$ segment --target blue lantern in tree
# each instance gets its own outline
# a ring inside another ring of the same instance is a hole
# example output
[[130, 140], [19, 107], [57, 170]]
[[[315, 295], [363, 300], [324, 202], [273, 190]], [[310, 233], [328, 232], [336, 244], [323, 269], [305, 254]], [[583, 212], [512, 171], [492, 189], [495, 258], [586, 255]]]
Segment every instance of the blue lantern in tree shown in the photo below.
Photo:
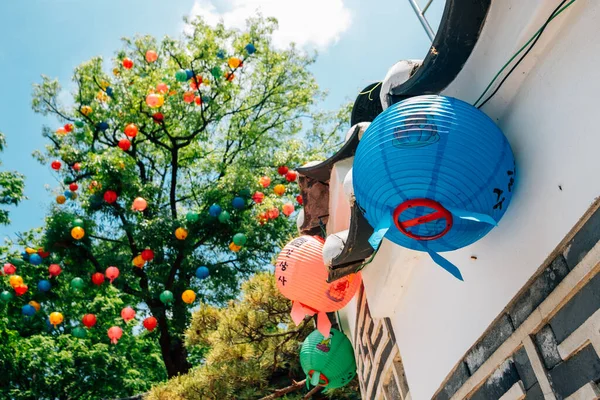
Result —
[[28, 304], [27, 304], [22, 307], [22, 314], [27, 317], [33, 316], [36, 312], [36, 310], [32, 305]]
[[220, 206], [218, 204], [214, 204], [209, 207], [209, 215], [212, 217], [218, 217], [222, 210]]
[[51, 288], [51, 283], [47, 280], [42, 280], [38, 282], [38, 290], [42, 292], [48, 292]]
[[241, 197], [235, 197], [232, 201], [232, 206], [236, 209], [242, 209], [245, 207], [246, 203], [246, 201]]
[[253, 54], [257, 51], [256, 50], [255, 46], [251, 43], [250, 43], [246, 45], [245, 48], [248, 54]]
[[42, 263], [42, 257], [39, 255], [35, 253], [30, 255], [29, 256], [29, 262], [34, 265], [38, 265]]
[[429, 253], [434, 261], [461, 280], [459, 269], [436, 253], [455, 250], [471, 244], [484, 236], [500, 221], [511, 201], [516, 178], [515, 161], [510, 145], [501, 131], [488, 116], [469, 104], [454, 98], [432, 95], [413, 97], [393, 105], [380, 114], [371, 124], [358, 145], [353, 166], [353, 182], [356, 199], [375, 232], [370, 242], [376, 248], [384, 236], [391, 241], [404, 247]]
[[64, 192], [64, 196], [69, 199], [71, 199], [73, 196], [73, 192], [72, 192], [68, 190]]
[[209, 275], [209, 270], [206, 266], [202, 266], [196, 269], [196, 276], [197, 278], [202, 280], [208, 277]]
[[103, 121], [97, 124], [97, 129], [101, 131], [105, 131], [109, 128], [109, 124], [107, 122]]
[[225, 52], [222, 50], [218, 50], [217, 54], [217, 58], [222, 59], [226, 58], [225, 57]]
[[194, 75], [193, 71], [189, 69], [184, 71], [186, 72], [186, 74], [187, 80], [191, 79]]

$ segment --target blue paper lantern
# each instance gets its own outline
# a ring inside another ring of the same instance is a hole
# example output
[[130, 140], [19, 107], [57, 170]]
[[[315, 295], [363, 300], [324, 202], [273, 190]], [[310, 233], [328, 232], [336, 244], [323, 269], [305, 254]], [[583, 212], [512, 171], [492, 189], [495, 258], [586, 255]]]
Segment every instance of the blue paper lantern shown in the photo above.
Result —
[[218, 50], [217, 54], [217, 58], [222, 59], [226, 58], [225, 57], [225, 52], [222, 50]]
[[471, 244], [486, 235], [500, 220], [511, 201], [516, 178], [515, 161], [510, 145], [501, 131], [488, 116], [469, 104], [454, 98], [432, 95], [412, 97], [389, 107], [372, 122], [358, 145], [353, 165], [353, 182], [356, 199], [370, 224], [376, 229], [370, 241], [375, 248], [384, 236], [393, 242], [407, 248], [429, 252], [434, 260], [458, 278], [462, 278], [457, 268], [436, 253], [455, 250]]
[[114, 93], [112, 87], [108, 86], [105, 91], [108, 96], [112, 98]]
[[36, 313], [36, 309], [31, 305], [27, 304], [22, 307], [22, 313], [23, 315], [28, 317], [32, 316]]
[[38, 290], [42, 292], [48, 292], [51, 288], [51, 283], [47, 280], [42, 280], [38, 282]]
[[257, 51], [256, 50], [255, 46], [251, 43], [250, 43], [246, 45], [245, 48], [248, 54], [253, 54]]
[[185, 70], [187, 79], [189, 80], [190, 79], [194, 76], [194, 74], [192, 70], [188, 69], [189, 70]]
[[38, 265], [42, 263], [42, 257], [39, 255], [34, 253], [29, 256], [29, 262], [34, 265]]
[[218, 217], [222, 210], [220, 206], [216, 204], [214, 204], [209, 207], [209, 215], [213, 217]]
[[109, 124], [106, 122], [104, 121], [97, 124], [97, 129], [101, 131], [105, 131], [109, 128]]
[[207, 278], [209, 275], [209, 270], [206, 266], [202, 266], [196, 269], [196, 277], [201, 280]]
[[23, 260], [25, 261], [29, 261], [29, 254], [26, 252], [22, 252], [21, 255]]
[[246, 201], [241, 197], [235, 197], [232, 201], [232, 206], [236, 209], [242, 209], [245, 207]]
[[73, 196], [73, 192], [72, 192], [68, 190], [64, 192], [64, 196], [69, 199], [71, 199]]

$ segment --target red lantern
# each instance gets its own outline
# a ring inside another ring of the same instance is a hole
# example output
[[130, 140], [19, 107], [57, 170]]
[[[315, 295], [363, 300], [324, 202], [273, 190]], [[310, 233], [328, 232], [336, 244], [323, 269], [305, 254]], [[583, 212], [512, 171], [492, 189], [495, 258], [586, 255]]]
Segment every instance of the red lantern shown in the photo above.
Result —
[[73, 131], [74, 127], [73, 124], [69, 123], [68, 123], [64, 125], [64, 128], [66, 132], [70, 132]]
[[276, 219], [279, 215], [279, 211], [277, 208], [273, 208], [267, 211], [267, 215], [269, 219]]
[[62, 270], [61, 267], [57, 264], [51, 264], [48, 268], [48, 269], [50, 276], [51, 277], [55, 277], [61, 274]]
[[196, 96], [195, 99], [195, 101], [196, 105], [200, 106], [202, 104], [202, 100], [200, 96]]
[[3, 267], [4, 274], [9, 275], [15, 274], [16, 272], [16, 268], [14, 265], [10, 263], [6, 263]]
[[108, 204], [112, 204], [116, 202], [117, 200], [117, 193], [111, 190], [107, 190], [104, 194], [103, 198]]
[[282, 208], [283, 214], [289, 217], [294, 211], [295, 209], [293, 204], [288, 202], [289, 203], [285, 203]]
[[128, 58], [124, 58], [122, 62], [123, 67], [126, 69], [130, 69], [132, 68], [134, 64], [132, 60]]
[[162, 113], [158, 112], [154, 114], [153, 114], [152, 118], [155, 123], [159, 123], [159, 124], [163, 122], [164, 120], [164, 115]]
[[269, 219], [266, 212], [264, 212], [257, 215], [258, 222], [259, 220], [260, 225], [264, 225], [268, 220]]
[[57, 160], [56, 160], [51, 163], [51, 168], [58, 171], [61, 167], [61, 162]]
[[297, 172], [293, 171], [288, 171], [286, 175], [286, 180], [289, 182], [294, 182], [297, 178]]
[[260, 204], [264, 199], [265, 196], [262, 192], [258, 192], [258, 191], [253, 194], [252, 199], [255, 203]]
[[97, 320], [95, 315], [93, 314], [86, 314], [82, 319], [82, 323], [88, 328], [90, 328], [96, 324]]
[[259, 179], [259, 183], [265, 188], [269, 186], [271, 182], [271, 180], [268, 176], [264, 176]]
[[78, 162], [74, 164], [72, 168], [74, 168], [72, 169], [78, 172], [82, 169], [81, 168], [80, 162], [79, 164]]
[[296, 202], [297, 200], [298, 204], [302, 205], [303, 203], [303, 199], [301, 195], [297, 195], [296, 198]]
[[118, 145], [123, 151], [127, 151], [131, 147], [131, 143], [128, 139], [122, 138], [124, 139], [119, 140]]
[[93, 284], [97, 285], [99, 286], [103, 284], [105, 279], [103, 274], [99, 272], [97, 272], [93, 274], [91, 279], [92, 279]]
[[50, 256], [50, 252], [45, 252], [43, 248], [39, 248], [37, 253], [43, 258], [46, 258]]
[[16, 295], [20, 297], [21, 296], [27, 292], [28, 288], [29, 287], [25, 284], [21, 284], [14, 287], [14, 288]]
[[121, 316], [125, 322], [127, 322], [135, 318], [135, 314], [136, 314], [134, 309], [130, 307], [124, 307], [121, 312]]
[[318, 313], [317, 328], [324, 336], [328, 337], [331, 324], [325, 313], [336, 311], [344, 307], [354, 296], [361, 284], [361, 273], [351, 274], [332, 282], [327, 282], [328, 276], [328, 271], [323, 261], [323, 239], [311, 236], [302, 236], [293, 240], [283, 248], [276, 261], [275, 277], [278, 289], [284, 296], [293, 302], [291, 315], [294, 322], [298, 324], [304, 319], [305, 315], [313, 315]]
[[143, 321], [143, 325], [147, 330], [151, 332], [152, 331], [156, 328], [157, 324], [157, 320], [155, 317], [151, 316], [150, 316]]
[[78, 185], [75, 183], [71, 183], [69, 186], [70, 191], [72, 191], [73, 192], [78, 190]]
[[183, 96], [183, 101], [188, 104], [193, 102], [195, 97], [194, 93], [192, 92], [185, 92]]
[[136, 125], [132, 123], [131, 123], [127, 125], [126, 126], [124, 130], [125, 135], [132, 138], [137, 136], [138, 130], [138, 129]]
[[150, 249], [146, 249], [141, 252], [141, 256], [144, 261], [151, 261], [154, 257], [155, 256], [154, 252]]
[[288, 167], [284, 165], [285, 166], [280, 166], [278, 169], [278, 174], [282, 176], [285, 176], [288, 172], [289, 171]]
[[112, 326], [114, 327], [109, 328], [107, 333], [109, 338], [113, 344], [117, 344], [119, 339], [122, 337], [123, 332], [121, 328], [117, 326]]
[[203, 80], [202, 76], [198, 75], [196, 75], [190, 82], [190, 86], [192, 90], [197, 90], [200, 85], [202, 84]]
[[109, 279], [110, 283], [112, 283], [119, 275], [119, 270], [117, 267], [111, 266], [107, 268], [105, 272], [106, 277]]

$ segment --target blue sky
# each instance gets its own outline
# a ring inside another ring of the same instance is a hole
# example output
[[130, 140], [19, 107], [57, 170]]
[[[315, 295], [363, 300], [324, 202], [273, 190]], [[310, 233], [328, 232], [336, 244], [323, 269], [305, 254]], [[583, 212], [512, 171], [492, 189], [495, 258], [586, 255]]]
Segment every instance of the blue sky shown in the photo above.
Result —
[[[198, 0], [108, 0], [96, 1], [70, 0], [36, 0], [20, 1], [0, 0], [0, 15], [4, 16], [0, 29], [0, 129], [7, 136], [8, 148], [0, 157], [3, 169], [17, 170], [26, 176], [26, 194], [29, 199], [11, 211], [12, 225], [0, 228], [0, 238], [42, 225], [44, 216], [53, 199], [46, 188], [59, 185], [49, 167], [41, 165], [30, 156], [34, 150], [43, 148], [46, 143], [40, 133], [44, 123], [54, 127], [57, 123], [49, 118], [34, 113], [30, 108], [32, 84], [39, 81], [41, 73], [59, 79], [64, 87], [69, 87], [72, 69], [95, 54], [110, 58], [120, 46], [120, 38], [138, 33], [161, 37], [165, 35], [178, 36], [183, 30], [182, 16], [197, 12], [209, 18], [222, 18], [234, 27], [259, 5], [265, 15], [278, 17], [281, 29], [275, 40], [282, 45], [291, 39], [308, 49], [316, 48], [320, 54], [313, 71], [321, 87], [330, 93], [323, 108], [333, 109], [352, 98], [370, 82], [382, 79], [390, 66], [402, 59], [423, 59], [430, 43], [407, 0]], [[435, 0], [427, 14], [435, 28], [440, 18], [444, 1]]]

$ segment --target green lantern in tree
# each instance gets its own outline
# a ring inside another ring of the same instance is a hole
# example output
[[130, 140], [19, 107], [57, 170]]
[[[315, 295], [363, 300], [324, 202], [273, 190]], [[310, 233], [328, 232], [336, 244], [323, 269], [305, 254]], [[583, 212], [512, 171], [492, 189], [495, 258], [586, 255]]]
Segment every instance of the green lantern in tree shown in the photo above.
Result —
[[1, 300], [6, 303], [8, 303], [13, 297], [12, 293], [8, 291], [5, 290], [0, 293], [0, 300]]
[[72, 330], [72, 335], [78, 338], [80, 338], [82, 339], [86, 337], [87, 333], [85, 329], [81, 327], [77, 327]]
[[348, 384], [354, 377], [356, 373], [356, 366], [352, 344], [346, 336], [341, 332], [335, 329], [331, 329], [329, 338], [326, 338], [317, 330], [313, 331], [304, 341], [300, 352], [300, 360], [302, 368], [307, 377], [307, 382], [314, 386], [320, 385], [329, 389], [333, 389], [342, 387]]
[[75, 120], [75, 122], [74, 123], [77, 128], [82, 128], [84, 126], [84, 122], [81, 120]]
[[71, 177], [65, 177], [63, 181], [64, 183], [64, 184], [68, 185], [74, 182], [74, 179]]
[[75, 218], [72, 223], [73, 227], [82, 227], [84, 226], [84, 222], [83, 220], [79, 218]]
[[73, 278], [71, 282], [71, 286], [74, 290], [78, 290], [82, 289], [85, 285], [85, 283], [83, 279], [79, 277], [75, 277], [77, 278]]
[[168, 305], [172, 303], [174, 297], [172, 292], [168, 290], [164, 290], [160, 295], [160, 301], [166, 305]]
[[198, 214], [194, 212], [188, 212], [186, 215], [186, 220], [191, 223], [194, 223], [198, 221], [199, 219], [199, 214]]
[[244, 188], [246, 189], [242, 189], [239, 193], [239, 196], [249, 199], [251, 196], [251, 190], [248, 188]]
[[24, 261], [22, 259], [16, 258], [11, 258], [10, 261], [10, 263], [18, 267], [24, 265]]
[[219, 214], [218, 219], [221, 223], [223, 223], [227, 222], [230, 218], [230, 214], [226, 211], [223, 211]]
[[185, 82], [188, 80], [186, 71], [182, 69], [176, 72], [175, 77], [178, 82]]
[[233, 236], [233, 243], [238, 246], [243, 246], [245, 245], [247, 240], [246, 236], [242, 233], [238, 233]]

